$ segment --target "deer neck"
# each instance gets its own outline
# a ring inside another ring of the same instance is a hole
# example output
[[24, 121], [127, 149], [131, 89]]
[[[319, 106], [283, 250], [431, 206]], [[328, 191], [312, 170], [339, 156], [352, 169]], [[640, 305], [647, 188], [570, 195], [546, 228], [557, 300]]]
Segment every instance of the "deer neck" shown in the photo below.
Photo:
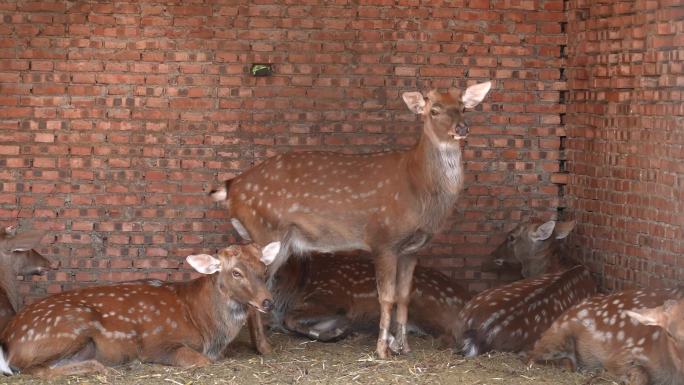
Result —
[[663, 360], [668, 360], [673, 370], [673, 374], [677, 377], [684, 375], [684, 342], [679, 341], [675, 342], [670, 337], [664, 337], [667, 342], [667, 349], [662, 349], [667, 351], [667, 353], [663, 354]]
[[428, 122], [418, 143], [411, 152], [408, 159], [408, 170], [414, 183], [422, 190], [437, 193], [457, 196], [463, 186], [463, 174], [462, 153], [460, 143], [449, 143], [441, 142], [434, 136]]
[[542, 242], [533, 249], [532, 255], [523, 261], [521, 260], [523, 267], [522, 275], [526, 278], [530, 278], [540, 276], [544, 274], [559, 272], [573, 266], [566, 266], [561, 260], [557, 241], [553, 241], [551, 242]]
[[218, 293], [216, 280], [217, 274], [203, 276], [191, 281], [175, 284], [177, 292], [187, 307], [189, 317], [200, 332], [203, 342], [203, 352], [211, 358], [215, 359], [219, 356], [227, 344], [232, 340], [243, 325], [246, 319], [246, 306], [238, 303], [232, 299], [227, 299]]

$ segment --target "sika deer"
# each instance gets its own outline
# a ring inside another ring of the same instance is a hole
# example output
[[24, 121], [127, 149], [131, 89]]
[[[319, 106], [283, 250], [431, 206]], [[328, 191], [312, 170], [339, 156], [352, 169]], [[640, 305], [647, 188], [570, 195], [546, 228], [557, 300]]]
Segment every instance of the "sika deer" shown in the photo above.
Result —
[[463, 309], [462, 318], [465, 324], [463, 352], [467, 356], [475, 356], [491, 350], [517, 352], [531, 348], [539, 337], [563, 311], [596, 292], [596, 285], [588, 270], [582, 266], [576, 266], [568, 269], [562, 268], [563, 264], [557, 252], [559, 240], [566, 237], [574, 227], [574, 222], [559, 222], [550, 221], [541, 225], [526, 223], [521, 224], [509, 233], [507, 239], [494, 251], [492, 265], [496, 267], [511, 265], [508, 261], [516, 261], [512, 264], [521, 266], [523, 275], [529, 278], [506, 285], [483, 291], [470, 300]]
[[490, 82], [469, 86], [461, 95], [456, 89], [447, 93], [429, 92], [426, 97], [417, 92], [405, 92], [402, 97], [410, 109], [424, 120], [423, 133], [417, 145], [409, 150], [360, 155], [348, 155], [326, 152], [290, 153], [273, 157], [226, 182], [225, 188], [210, 193], [214, 200], [226, 202], [234, 226], [240, 235], [259, 244], [281, 241], [282, 247], [270, 272], [275, 272], [291, 254], [301, 255], [313, 252], [330, 252], [350, 250], [364, 250], [372, 253], [374, 258], [380, 306], [380, 331], [376, 351], [380, 357], [389, 357], [390, 328], [392, 309], [396, 303], [396, 349], [398, 353], [410, 351], [406, 338], [406, 327], [412, 275], [416, 264], [415, 252], [430, 240], [448, 217], [462, 189], [463, 175], [461, 144], [469, 132], [463, 115], [464, 109], [473, 108], [483, 100], [491, 86]]
[[40, 243], [44, 233], [34, 231], [17, 233], [15, 226], [0, 229], [0, 330], [2, 330], [20, 307], [21, 303], [16, 280], [18, 275], [23, 275], [25, 279], [31, 275], [43, 275], [51, 267], [51, 262], [33, 249]]
[[[592, 370], [604, 368], [627, 383], [633, 385], [662, 384], [684, 384], [683, 345], [684, 288], [653, 290], [629, 290], [610, 295], [601, 295], [590, 298], [569, 309], [544, 333], [530, 354], [530, 361], [558, 363], [574, 370], [578, 368]], [[664, 305], [655, 309], [643, 309]], [[669, 300], [680, 301], [675, 304]]]
[[[276, 274], [270, 287], [273, 294], [275, 307], [273, 314], [276, 325], [321, 341], [332, 341], [342, 338], [352, 331], [376, 330], [380, 315], [372, 261], [353, 254], [341, 254], [321, 255], [305, 259], [292, 258]], [[436, 270], [418, 266], [415, 272], [413, 290], [410, 297], [408, 322], [411, 327], [439, 338], [445, 345], [456, 346], [455, 338], [460, 338], [462, 324], [458, 314], [470, 296], [467, 291]]]
[[246, 321], [247, 305], [265, 313], [273, 307], [271, 297], [262, 278], [266, 267], [260, 262], [269, 263], [276, 255], [264, 253], [260, 258], [258, 249], [252, 245], [229, 247], [220, 251], [217, 258], [205, 254], [188, 256], [187, 261], [196, 271], [206, 275], [188, 282], [166, 283], [157, 280], [137, 281], [110, 286], [92, 287], [61, 293], [32, 304], [21, 310], [0, 335], [3, 356], [0, 369], [7, 374], [16, 371], [47, 377], [105, 370], [103, 365], [122, 364], [137, 358], [141, 361], [185, 367], [206, 365], [219, 357]]

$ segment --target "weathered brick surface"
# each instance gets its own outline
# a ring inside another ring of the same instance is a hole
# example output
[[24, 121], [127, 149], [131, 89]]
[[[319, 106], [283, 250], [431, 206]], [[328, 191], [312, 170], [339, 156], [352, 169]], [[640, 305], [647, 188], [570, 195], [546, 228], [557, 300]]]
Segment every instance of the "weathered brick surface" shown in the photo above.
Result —
[[[497, 83], [480, 111], [469, 116], [472, 132], [466, 147], [467, 186], [451, 223], [428, 247], [424, 263], [441, 266], [481, 290], [493, 276], [479, 276], [479, 258], [490, 251], [512, 224], [531, 215], [545, 219], [555, 216], [558, 203], [558, 136], [562, 136], [560, 93], [565, 90], [560, 46], [567, 40], [560, 27], [565, 17], [562, 0], [348, 1], [78, 1], [5, 2], [0, 3], [0, 220], [0, 224], [20, 223], [22, 227], [46, 229], [58, 239], [42, 251], [62, 262], [62, 268], [34, 286], [35, 294], [58, 291], [77, 285], [150, 276], [173, 279], [183, 278], [182, 256], [216, 249], [235, 238], [224, 211], [206, 198], [207, 190], [265, 157], [284, 151], [318, 149], [356, 153], [406, 147], [415, 142], [420, 124], [399, 99], [403, 91], [470, 84], [492, 78]], [[275, 63], [275, 76], [255, 79], [248, 74], [250, 63]]]
[[580, 223], [577, 233], [572, 239], [575, 254], [590, 263], [593, 270], [603, 274], [603, 284], [609, 289], [635, 285], [656, 286], [679, 284], [684, 281], [684, 223], [682, 215], [684, 211], [684, 1], [570, 0], [568, 17], [568, 63], [567, 157], [570, 179], [567, 191], [570, 212]]

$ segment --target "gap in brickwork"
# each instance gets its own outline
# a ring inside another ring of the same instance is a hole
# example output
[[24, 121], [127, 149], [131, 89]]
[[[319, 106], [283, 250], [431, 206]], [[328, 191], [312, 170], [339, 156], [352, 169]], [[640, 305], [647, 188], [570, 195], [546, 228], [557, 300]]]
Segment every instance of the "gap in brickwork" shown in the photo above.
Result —
[[[565, 187], [568, 180], [568, 172], [566, 166], [567, 158], [565, 153], [566, 141], [567, 137], [565, 113], [568, 109], [564, 109], [559, 115], [560, 134], [558, 144], [559, 142], [558, 170], [559, 178], [556, 179], [557, 183], [557, 187], [558, 201], [556, 217], [557, 220], [564, 220], [566, 207], [565, 194], [566, 190]], [[566, 64], [567, 66], [567, 41], [566, 44], [560, 44], [559, 56], [562, 60], [559, 70], [559, 80], [567, 83]], [[570, 4], [570, 0], [563, 0], [563, 10], [565, 14], [565, 20], [560, 23], [561, 33], [566, 35], [567, 40], [567, 21]], [[567, 108], [567, 90], [561, 90], [559, 93], [558, 103]]]

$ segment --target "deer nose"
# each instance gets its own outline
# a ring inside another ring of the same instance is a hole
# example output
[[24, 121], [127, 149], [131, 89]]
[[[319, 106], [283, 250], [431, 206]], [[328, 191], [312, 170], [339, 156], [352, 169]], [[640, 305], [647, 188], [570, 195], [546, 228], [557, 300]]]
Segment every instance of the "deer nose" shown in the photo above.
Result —
[[272, 310], [274, 306], [273, 302], [269, 299], [265, 299], [262, 303], [262, 306], [263, 310], [267, 311], [267, 312]]
[[466, 122], [464, 121], [463, 121], [458, 124], [457, 129], [458, 135], [462, 136], [466, 136], [469, 132], [469, 128]]

